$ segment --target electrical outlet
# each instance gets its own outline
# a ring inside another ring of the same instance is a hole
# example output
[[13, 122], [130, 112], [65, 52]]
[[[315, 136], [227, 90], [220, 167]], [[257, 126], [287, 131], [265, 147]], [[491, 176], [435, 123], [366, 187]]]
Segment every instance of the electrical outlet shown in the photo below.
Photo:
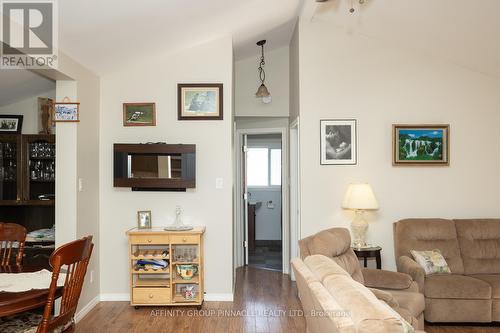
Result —
[[80, 178], [78, 180], [78, 191], [81, 192], [83, 191], [83, 180], [84, 179]]
[[216, 189], [223, 189], [223, 178], [216, 178], [216, 186], [215, 184]]

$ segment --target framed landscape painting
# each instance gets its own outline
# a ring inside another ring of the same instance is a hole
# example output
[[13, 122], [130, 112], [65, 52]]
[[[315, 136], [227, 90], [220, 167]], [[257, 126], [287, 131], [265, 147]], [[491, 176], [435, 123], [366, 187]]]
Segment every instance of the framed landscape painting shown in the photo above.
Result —
[[346, 119], [342, 120], [321, 120], [320, 123], [321, 147], [321, 159], [320, 161], [321, 165], [355, 165], [357, 162], [357, 145], [356, 120], [352, 119]]
[[155, 103], [123, 103], [123, 126], [156, 126], [156, 116]]
[[449, 166], [449, 125], [393, 125], [393, 165], [426, 165]]
[[218, 84], [178, 84], [178, 120], [223, 120], [223, 84]]

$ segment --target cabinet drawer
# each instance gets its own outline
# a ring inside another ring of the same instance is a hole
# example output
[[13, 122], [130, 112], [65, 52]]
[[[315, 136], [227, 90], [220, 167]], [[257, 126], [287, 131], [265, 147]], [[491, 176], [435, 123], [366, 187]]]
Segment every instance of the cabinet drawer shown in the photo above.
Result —
[[132, 300], [134, 304], [160, 304], [169, 303], [171, 300], [171, 288], [143, 288], [139, 287], [137, 288], [133, 288], [133, 295]]
[[169, 237], [172, 244], [198, 244], [200, 243], [199, 239], [201, 238], [197, 235], [173, 235]]
[[130, 238], [130, 243], [133, 244], [168, 244], [169, 242], [169, 236], [167, 235], [131, 235]]

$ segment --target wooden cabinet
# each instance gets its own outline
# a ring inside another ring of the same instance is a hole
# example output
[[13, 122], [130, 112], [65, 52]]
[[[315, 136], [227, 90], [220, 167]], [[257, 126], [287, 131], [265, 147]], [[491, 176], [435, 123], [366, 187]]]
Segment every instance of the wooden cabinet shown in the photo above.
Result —
[[[0, 136], [0, 221], [16, 223], [24, 226], [28, 232], [41, 229], [51, 229], [55, 223], [55, 135], [37, 135], [4, 134]], [[26, 242], [23, 262], [24, 266], [38, 266], [49, 268], [49, 258], [54, 249], [54, 242], [50, 240], [41, 242], [37, 239], [32, 239], [28, 237]]]
[[[204, 297], [203, 239], [205, 227], [196, 227], [192, 230], [183, 232], [164, 231], [162, 228], [144, 229], [135, 228], [127, 231], [129, 250], [130, 284], [131, 306], [172, 306], [179, 305], [186, 306], [190, 305], [201, 306]], [[161, 264], [155, 267], [144, 264], [156, 260]], [[177, 272], [183, 271], [184, 277]], [[166, 267], [161, 266], [166, 263]]]

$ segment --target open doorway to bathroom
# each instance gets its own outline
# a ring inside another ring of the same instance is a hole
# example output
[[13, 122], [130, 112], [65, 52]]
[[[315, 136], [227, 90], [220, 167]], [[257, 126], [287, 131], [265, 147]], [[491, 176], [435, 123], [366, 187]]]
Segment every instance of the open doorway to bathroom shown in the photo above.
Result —
[[283, 263], [283, 246], [282, 237], [283, 231], [282, 174], [282, 134], [277, 132], [272, 134], [248, 134], [244, 136], [244, 179], [245, 193], [244, 198], [247, 257], [246, 264], [250, 266], [266, 269], [282, 271]]

